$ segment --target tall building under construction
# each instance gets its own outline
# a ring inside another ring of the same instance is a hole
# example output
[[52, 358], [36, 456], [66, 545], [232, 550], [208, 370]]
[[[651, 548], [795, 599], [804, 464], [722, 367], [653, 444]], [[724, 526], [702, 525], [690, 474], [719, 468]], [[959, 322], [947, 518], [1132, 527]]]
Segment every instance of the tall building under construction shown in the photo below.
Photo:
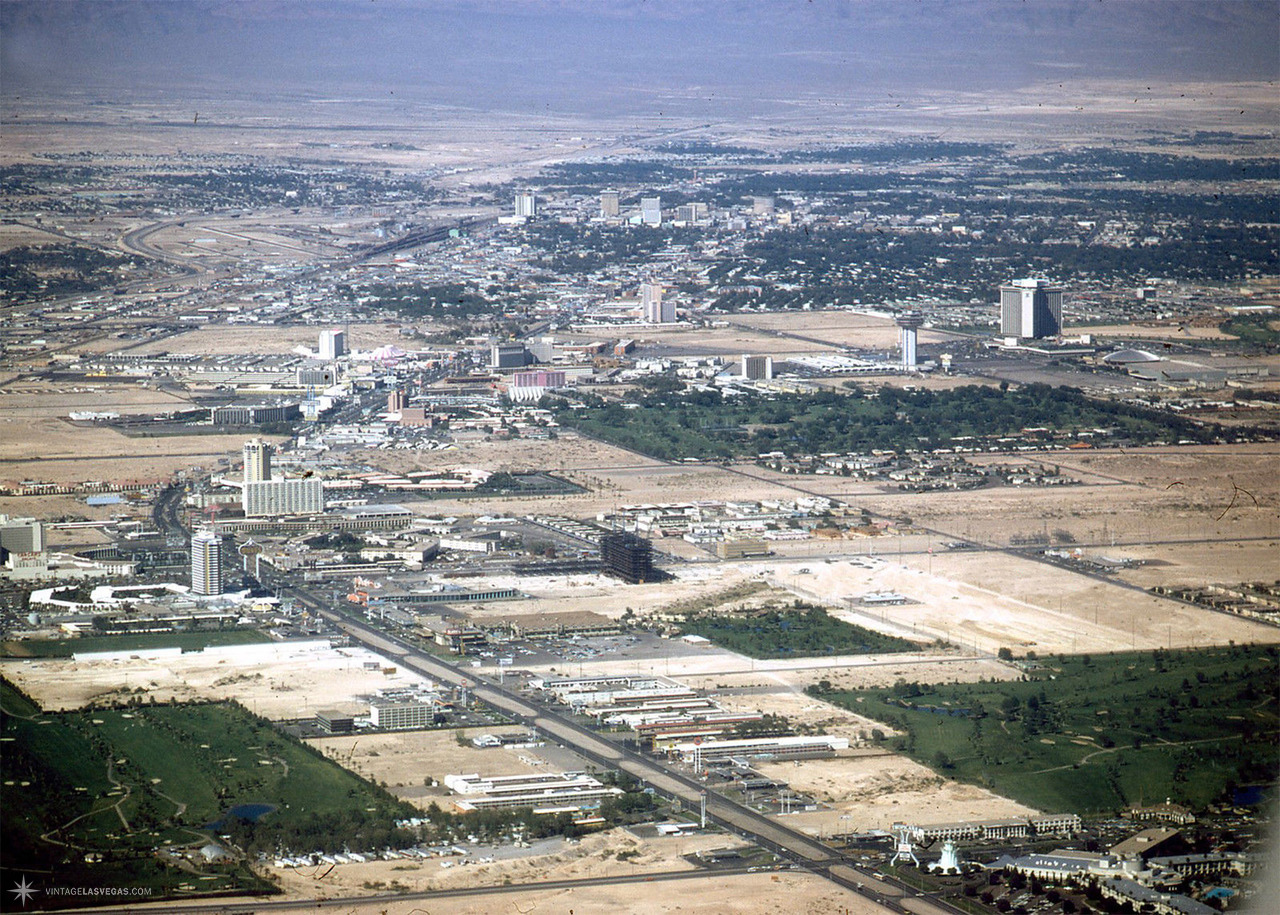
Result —
[[610, 532], [601, 537], [600, 548], [603, 571], [631, 583], [636, 584], [656, 580], [652, 565], [652, 548], [649, 541], [628, 532]]

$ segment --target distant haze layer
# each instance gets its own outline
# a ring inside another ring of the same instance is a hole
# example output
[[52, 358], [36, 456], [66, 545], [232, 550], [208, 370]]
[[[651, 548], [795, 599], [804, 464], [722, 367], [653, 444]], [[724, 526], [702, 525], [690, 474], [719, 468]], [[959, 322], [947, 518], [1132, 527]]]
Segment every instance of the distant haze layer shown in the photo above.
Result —
[[1136, 0], [1129, 2], [1066, 2], [830, 0], [558, 0], [453, 0], [349, 2], [130, 2], [0, 2], [0, 76], [7, 102], [24, 93], [162, 91], [255, 97], [286, 92], [350, 100], [357, 97], [537, 114], [739, 115], [784, 113], [789, 106], [924, 91], [980, 92], [1075, 80], [1174, 82], [1280, 79], [1280, 1]]

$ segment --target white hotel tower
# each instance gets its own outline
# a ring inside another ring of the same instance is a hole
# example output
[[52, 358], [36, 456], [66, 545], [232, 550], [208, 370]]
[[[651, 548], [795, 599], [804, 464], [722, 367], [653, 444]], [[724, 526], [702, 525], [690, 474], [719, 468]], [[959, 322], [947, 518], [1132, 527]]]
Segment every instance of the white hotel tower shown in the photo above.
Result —
[[271, 480], [271, 461], [272, 445], [259, 439], [253, 439], [245, 443], [243, 447], [243, 460], [244, 464], [243, 477], [244, 484]]
[[203, 530], [194, 534], [191, 540], [190, 554], [191, 570], [191, 591], [197, 595], [216, 596], [222, 593], [220, 562], [220, 549], [221, 541], [213, 531]]

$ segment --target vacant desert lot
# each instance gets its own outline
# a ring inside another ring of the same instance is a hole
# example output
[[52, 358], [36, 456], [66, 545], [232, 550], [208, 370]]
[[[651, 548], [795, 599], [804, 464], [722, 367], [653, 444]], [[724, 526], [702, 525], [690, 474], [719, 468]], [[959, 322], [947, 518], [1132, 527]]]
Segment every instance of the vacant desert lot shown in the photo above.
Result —
[[[1007, 646], [1018, 652], [1095, 652], [1164, 647], [1188, 647], [1239, 642], [1280, 642], [1280, 629], [1167, 600], [1118, 584], [1002, 554], [964, 553], [914, 556], [903, 564], [891, 559], [809, 565], [809, 573], [795, 576], [775, 566], [776, 580], [803, 596], [845, 605], [832, 613], [851, 622], [872, 625], [876, 620], [893, 623], [922, 637], [943, 638], [960, 646], [990, 653]], [[911, 599], [909, 603], [868, 608], [856, 599], [873, 591], [894, 591]]]
[[929, 769], [906, 758], [882, 751], [870, 751], [845, 757], [789, 763], [763, 763], [755, 767], [767, 777], [786, 782], [794, 789], [814, 796], [823, 805], [823, 809], [786, 815], [787, 824], [814, 834], [825, 835], [891, 828], [894, 822], [925, 824], [1026, 815], [1036, 811], [985, 789], [941, 778]]
[[[355, 713], [368, 711], [368, 699], [377, 689], [410, 686], [424, 681], [388, 660], [362, 648], [333, 649], [325, 642], [290, 642], [216, 648], [181, 654], [147, 652], [88, 655], [70, 659], [3, 662], [0, 669], [47, 710], [66, 710], [92, 704], [119, 702], [137, 693], [158, 700], [234, 699], [258, 714], [273, 719], [308, 717], [325, 708]], [[377, 670], [365, 670], [364, 662], [379, 662]]]
[[[684, 869], [680, 867], [645, 868], [634, 859], [605, 867], [597, 843], [582, 843], [597, 856], [594, 860], [542, 861], [521, 868], [511, 881], [537, 883], [573, 876], [636, 874], [636, 882], [620, 885], [538, 890], [443, 900], [437, 905], [424, 907], [422, 900], [343, 905], [343, 911], [359, 915], [408, 915], [439, 910], [454, 915], [500, 915], [550, 913], [558, 915], [615, 915], [622, 912], [638, 915], [762, 915], [784, 911], [802, 912], [808, 915], [882, 915], [886, 910], [865, 898], [843, 890], [823, 878], [797, 871], [702, 877], [657, 883], [644, 880], [646, 871]], [[335, 869], [320, 885], [286, 883], [286, 891], [296, 898], [332, 897], [344, 893], [366, 892], [364, 882], [397, 880], [412, 888], [434, 886], [439, 877], [429, 878], [404, 871], [384, 874], [368, 870], [376, 865], [354, 865]], [[436, 863], [436, 873], [459, 874], [449, 886], [500, 883], [505, 875], [498, 863], [440, 871]], [[724, 847], [732, 841], [717, 835], [708, 847]], [[676, 849], [684, 849], [688, 840], [677, 840]]]
[[[301, 326], [240, 325], [236, 326], [215, 325], [201, 328], [170, 338], [142, 345], [131, 351], [140, 355], [162, 352], [209, 355], [240, 354], [287, 354], [302, 346], [316, 351], [320, 330], [330, 329], [330, 325]], [[348, 333], [347, 346], [355, 350], [372, 350], [384, 345], [395, 344], [404, 349], [414, 348], [398, 332], [404, 324], [388, 321], [379, 323], [354, 323], [342, 326]], [[426, 329], [426, 325], [412, 322], [417, 328]]]
[[[369, 779], [385, 784], [391, 789], [419, 787], [433, 780], [441, 782], [446, 774], [482, 773], [488, 777], [525, 774], [540, 769], [542, 761], [535, 748], [498, 748], [478, 749], [470, 744], [470, 739], [481, 734], [525, 733], [523, 729], [508, 727], [492, 728], [416, 731], [325, 738], [308, 741], [335, 761]], [[451, 792], [441, 786], [433, 798], [439, 801]], [[430, 803], [433, 797], [423, 795], [423, 807]]]
[[[727, 319], [736, 328], [751, 329], [763, 338], [774, 337], [773, 347], [785, 349], [794, 347], [796, 339], [806, 339], [822, 344], [822, 348], [829, 350], [832, 346], [883, 352], [897, 350], [900, 344], [900, 332], [892, 318], [848, 311], [807, 312], [803, 316], [792, 314], [733, 315]], [[925, 345], [956, 339], [955, 335], [925, 328], [918, 331], [918, 342]], [[771, 348], [763, 351], [772, 354], [775, 349]]]
[[[1011, 463], [1052, 465], [1082, 485], [1051, 487], [1001, 487], [959, 492], [907, 493], [833, 476], [786, 476], [752, 465], [737, 465], [736, 470], [759, 480], [837, 498], [880, 515], [910, 519], [917, 530], [933, 533], [919, 547], [934, 550], [935, 564], [946, 540], [963, 540], [1003, 548], [1017, 538], [1043, 537], [1058, 547], [1081, 549], [1086, 556], [1149, 560], [1149, 565], [1120, 573], [1117, 580], [1144, 586], [1202, 581], [1230, 583], [1265, 577], [1280, 546], [1280, 475], [1274, 471], [1280, 452], [1273, 443], [1255, 445], [1033, 452], [1010, 455], [976, 455], [970, 459], [976, 464]], [[896, 544], [877, 547], [880, 552], [897, 551]]]
[[168, 479], [174, 472], [196, 468], [217, 469], [219, 462], [237, 459], [243, 443], [254, 434], [155, 436], [127, 436], [104, 426], [72, 423], [67, 415], [75, 409], [127, 414], [157, 414], [191, 408], [191, 400], [171, 392], [130, 384], [96, 383], [63, 386], [50, 383], [12, 381], [0, 390], [0, 481], [37, 480], [47, 482], [70, 482], [96, 480], [119, 482], [150, 482]]

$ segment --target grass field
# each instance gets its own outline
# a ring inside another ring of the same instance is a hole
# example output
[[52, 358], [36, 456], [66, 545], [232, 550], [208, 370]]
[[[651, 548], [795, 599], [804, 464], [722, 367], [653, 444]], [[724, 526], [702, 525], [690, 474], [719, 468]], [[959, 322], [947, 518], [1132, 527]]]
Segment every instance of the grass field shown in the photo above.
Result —
[[1101, 812], [1167, 797], [1196, 809], [1223, 797], [1233, 786], [1273, 782], [1280, 773], [1277, 648], [1233, 647], [1215, 649], [1055, 657], [1030, 665], [1024, 681], [919, 687], [902, 681], [889, 689], [856, 692], [810, 691], [907, 733], [897, 742], [908, 755], [945, 775], [984, 786], [1030, 806], [1048, 811]]
[[[54, 874], [61, 885], [153, 886], [156, 895], [175, 893], [192, 875], [162, 861], [157, 848], [177, 852], [206, 844], [217, 832], [232, 831], [243, 848], [260, 839], [303, 851], [381, 847], [395, 839], [394, 820], [414, 812], [383, 790], [357, 777], [235, 704], [148, 706], [43, 714], [5, 681], [0, 687], [3, 709], [0, 802], [4, 808], [3, 879], [23, 873]], [[265, 886], [241, 864], [206, 866], [196, 862], [201, 892], [237, 887], [262, 890]], [[241, 804], [265, 804], [272, 810], [255, 825], [227, 819], [228, 809]]]
[[69, 657], [77, 653], [126, 651], [165, 648], [180, 648], [185, 651], [196, 651], [207, 647], [263, 643], [271, 640], [268, 636], [256, 630], [244, 629], [231, 629], [202, 632], [143, 633], [85, 637], [55, 640], [6, 640], [0, 643], [0, 656], [20, 658], [56, 658]]

